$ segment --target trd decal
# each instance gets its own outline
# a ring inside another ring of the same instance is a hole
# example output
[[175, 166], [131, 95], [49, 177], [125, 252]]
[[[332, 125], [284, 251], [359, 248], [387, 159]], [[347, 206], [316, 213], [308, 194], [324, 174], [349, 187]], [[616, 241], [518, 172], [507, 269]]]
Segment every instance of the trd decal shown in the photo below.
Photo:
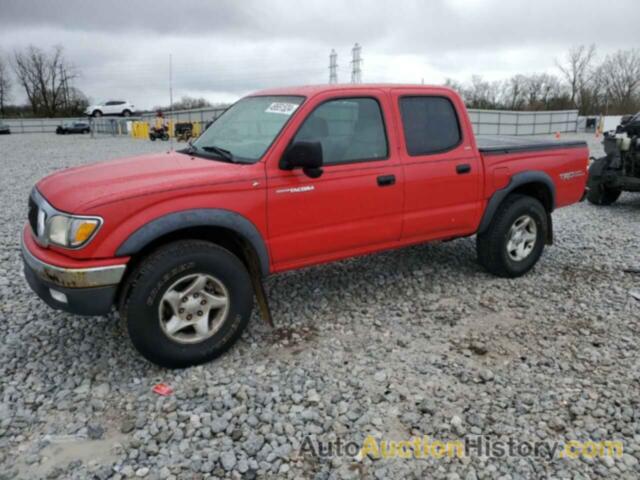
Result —
[[562, 173], [559, 175], [562, 180], [566, 181], [575, 178], [585, 176], [586, 174], [584, 171], [580, 170], [576, 171], [574, 171], [566, 172]]

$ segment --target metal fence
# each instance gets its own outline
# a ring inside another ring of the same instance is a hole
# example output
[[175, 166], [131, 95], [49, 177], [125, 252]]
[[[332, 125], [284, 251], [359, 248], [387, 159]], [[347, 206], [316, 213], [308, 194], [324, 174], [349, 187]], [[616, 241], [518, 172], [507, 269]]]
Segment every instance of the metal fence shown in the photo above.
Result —
[[[578, 110], [524, 112], [499, 110], [484, 110], [470, 109], [469, 114], [475, 133], [485, 135], [527, 135], [550, 134], [557, 132], [576, 132], [578, 128]], [[5, 119], [1, 121], [8, 125], [13, 133], [53, 133], [62, 122], [87, 120], [86, 117], [67, 118]], [[91, 119], [94, 133], [112, 135], [121, 135], [131, 133], [131, 121], [143, 121], [153, 124], [156, 113], [145, 113], [139, 116], [126, 118], [120, 117], [103, 117], [96, 119]], [[224, 112], [225, 108], [203, 108], [176, 112], [165, 113], [165, 118], [173, 124], [185, 122], [196, 123], [200, 124], [200, 132], [210, 122], [216, 119]]]
[[548, 111], [539, 111], [531, 112], [495, 110], [486, 110], [470, 109], [468, 112], [473, 125], [474, 133], [484, 135], [531, 135], [573, 132], [578, 131], [578, 110]]
[[95, 119], [88, 119], [85, 117], [66, 117], [62, 118], [6, 118], [1, 120], [2, 123], [10, 127], [11, 133], [15, 134], [26, 133], [55, 133], [58, 126], [60, 126], [64, 123], [83, 122], [89, 121], [94, 133], [115, 135], [128, 133], [128, 123], [135, 119], [134, 117], [123, 118], [121, 117], [103, 117]]
[[40, 133], [55, 132], [56, 128], [64, 122], [87, 120], [83, 118], [28, 118], [24, 119], [20, 118], [4, 118], [0, 121], [5, 125], [9, 125], [12, 133]]
[[[173, 123], [183, 123], [181, 122], [198, 123], [203, 127], [208, 123], [218, 118], [227, 108], [211, 107], [209, 108], [204, 108], [188, 110], [183, 110], [175, 112], [164, 112], [164, 117]], [[156, 113], [144, 113], [138, 119], [152, 123], [156, 117]]]
[[[131, 121], [145, 121], [152, 124], [155, 118], [155, 113], [144, 113], [139, 116], [131, 117], [101, 117], [97, 118], [77, 117], [47, 118], [6, 118], [0, 119], [1, 123], [8, 125], [12, 133], [55, 133], [57, 127], [67, 122], [89, 121], [92, 126], [92, 131], [97, 134], [114, 135], [125, 135], [131, 132]], [[203, 108], [169, 113], [165, 113], [165, 118], [173, 124], [183, 122], [198, 123], [202, 129], [208, 123], [218, 118], [224, 112], [225, 108]]]

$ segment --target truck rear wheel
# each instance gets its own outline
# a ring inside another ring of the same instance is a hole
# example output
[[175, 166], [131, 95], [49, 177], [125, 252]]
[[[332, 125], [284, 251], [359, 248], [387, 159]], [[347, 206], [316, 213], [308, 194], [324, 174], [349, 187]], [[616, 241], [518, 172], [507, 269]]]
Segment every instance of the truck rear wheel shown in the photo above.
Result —
[[158, 249], [139, 264], [128, 279], [120, 305], [120, 314], [126, 326], [133, 345], [145, 358], [158, 365], [169, 368], [181, 368], [207, 362], [223, 353], [237, 340], [249, 321], [253, 305], [253, 292], [249, 275], [241, 261], [229, 251], [212, 243], [196, 240], [186, 240], [172, 243]]
[[542, 204], [535, 198], [524, 195], [515, 194], [509, 196], [500, 206], [486, 231], [477, 235], [477, 252], [479, 263], [492, 273], [498, 276], [512, 278], [523, 275], [533, 267], [541, 256], [547, 234], [547, 214]]

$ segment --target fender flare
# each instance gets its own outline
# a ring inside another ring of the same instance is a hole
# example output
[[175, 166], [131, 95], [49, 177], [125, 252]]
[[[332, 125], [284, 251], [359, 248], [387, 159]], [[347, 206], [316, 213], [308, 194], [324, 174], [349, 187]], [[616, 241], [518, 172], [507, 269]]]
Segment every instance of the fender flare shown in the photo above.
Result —
[[167, 234], [187, 228], [196, 227], [220, 227], [228, 229], [243, 237], [253, 248], [258, 258], [261, 274], [266, 277], [269, 273], [269, 259], [267, 247], [260, 233], [254, 224], [243, 216], [233, 211], [222, 209], [191, 209], [168, 214], [158, 218], [144, 225], [132, 233], [116, 250], [116, 256], [132, 256], [140, 251], [151, 242]]
[[478, 229], [478, 233], [482, 233], [487, 230], [499, 206], [507, 196], [517, 188], [527, 184], [538, 183], [545, 185], [549, 192], [551, 201], [550, 206], [549, 217], [551, 212], [555, 209], [556, 201], [556, 188], [551, 178], [546, 172], [540, 171], [525, 171], [516, 174], [511, 177], [508, 185], [494, 192], [489, 200]]

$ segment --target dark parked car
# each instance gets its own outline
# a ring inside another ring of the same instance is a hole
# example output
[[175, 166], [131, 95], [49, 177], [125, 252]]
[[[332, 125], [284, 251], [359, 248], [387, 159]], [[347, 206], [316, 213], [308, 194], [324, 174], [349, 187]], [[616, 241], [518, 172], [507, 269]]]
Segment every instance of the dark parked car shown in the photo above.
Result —
[[9, 126], [0, 122], [0, 134], [10, 134], [11, 132]]
[[90, 132], [90, 123], [82, 121], [77, 122], [65, 122], [61, 125], [57, 127], [56, 132], [57, 134], [61, 134], [82, 133], [82, 134]]

